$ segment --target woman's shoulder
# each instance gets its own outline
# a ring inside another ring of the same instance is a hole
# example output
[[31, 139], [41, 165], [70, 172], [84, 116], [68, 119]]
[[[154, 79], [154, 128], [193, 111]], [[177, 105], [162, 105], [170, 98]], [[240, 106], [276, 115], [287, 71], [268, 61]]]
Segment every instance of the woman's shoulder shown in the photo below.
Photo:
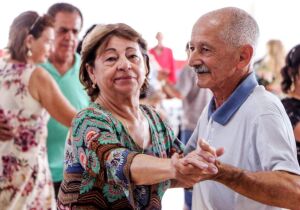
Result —
[[159, 113], [155, 110], [155, 108], [149, 105], [147, 105], [141, 104], [140, 106], [141, 108], [148, 116], [153, 117], [157, 117], [161, 118], [160, 117]]
[[157, 126], [160, 125], [159, 127], [168, 127], [168, 124], [165, 119], [165, 116], [162, 116], [154, 107], [147, 105], [140, 105], [141, 108], [148, 117], [153, 123], [153, 124]]
[[73, 127], [75, 125], [73, 124], [78, 124], [78, 122], [83, 123], [85, 123], [83, 122], [98, 124], [95, 122], [102, 122], [106, 124], [115, 124], [114, 120], [109, 112], [99, 105], [95, 103], [91, 102], [89, 106], [79, 111], [75, 116], [72, 123]]
[[36, 68], [36, 65], [32, 64], [22, 63], [14, 61], [11, 61], [9, 58], [3, 57], [1, 58], [0, 59], [0, 74], [4, 76], [9, 79], [16, 78], [22, 78], [24, 77], [29, 78]]
[[91, 102], [89, 106], [83, 109], [82, 109], [76, 114], [75, 118], [85, 118], [87, 117], [95, 119], [106, 119], [111, 118], [109, 112], [99, 105], [95, 103]]

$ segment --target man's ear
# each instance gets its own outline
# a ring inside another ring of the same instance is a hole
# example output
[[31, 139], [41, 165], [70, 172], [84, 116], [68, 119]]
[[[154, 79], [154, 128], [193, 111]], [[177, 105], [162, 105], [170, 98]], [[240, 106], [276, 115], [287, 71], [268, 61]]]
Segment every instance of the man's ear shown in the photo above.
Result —
[[89, 64], [85, 64], [85, 66], [87, 70], [89, 76], [93, 83], [97, 83], [96, 82], [95, 76], [94, 67]]
[[242, 69], [249, 65], [252, 57], [253, 55], [253, 47], [251, 45], [247, 44], [248, 45], [243, 45], [240, 49], [240, 55], [238, 65], [237, 64], [238, 69]]

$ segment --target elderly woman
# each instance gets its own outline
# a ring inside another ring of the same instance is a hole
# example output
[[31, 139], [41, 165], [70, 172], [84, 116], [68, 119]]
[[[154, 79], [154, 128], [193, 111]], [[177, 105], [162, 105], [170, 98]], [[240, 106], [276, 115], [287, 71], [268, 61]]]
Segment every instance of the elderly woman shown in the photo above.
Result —
[[[136, 31], [127, 25], [123, 24], [111, 24], [96, 27], [84, 40], [82, 51], [82, 62], [80, 72], [80, 78], [86, 89], [93, 103], [87, 108], [79, 112], [72, 122], [71, 136], [68, 142], [65, 160], [66, 164], [63, 180], [58, 197], [58, 208], [72, 207], [81, 209], [161, 209], [161, 200], [164, 193], [170, 186], [192, 186], [199, 178], [199, 174], [193, 173], [189, 175], [190, 180], [185, 180], [185, 174], [175, 170], [173, 166], [179, 162], [178, 153], [182, 152], [183, 146], [175, 137], [170, 128], [152, 108], [139, 104], [139, 93], [147, 86], [147, 76], [149, 72], [149, 60], [147, 54], [146, 43]], [[210, 170], [213, 166], [207, 161], [199, 162], [198, 166], [203, 173], [215, 173]], [[186, 164], [186, 169], [192, 169], [191, 165]]]
[[69, 126], [76, 112], [75, 110], [64, 97], [50, 74], [36, 64], [45, 62], [49, 55], [51, 50], [54, 37], [53, 19], [47, 15], [39, 16], [35, 11], [25, 11], [15, 18], [10, 28], [9, 37], [9, 41], [6, 55], [0, 59], [0, 118], [5, 116], [6, 122], [11, 128], [12, 135], [4, 138], [0, 136], [0, 200], [1, 210], [12, 209], [55, 209], [55, 204], [54, 191], [47, 156], [46, 144], [47, 132], [47, 123], [49, 118], [49, 114], [62, 124]]

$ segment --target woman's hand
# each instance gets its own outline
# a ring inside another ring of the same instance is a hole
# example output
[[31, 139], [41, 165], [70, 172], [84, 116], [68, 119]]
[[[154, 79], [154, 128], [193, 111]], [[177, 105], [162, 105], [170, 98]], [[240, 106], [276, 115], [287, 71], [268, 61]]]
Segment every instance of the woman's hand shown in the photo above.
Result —
[[202, 139], [201, 138], [198, 142], [196, 150], [191, 152], [184, 157], [180, 157], [177, 153], [172, 156], [172, 162], [175, 170], [174, 175], [175, 179], [184, 187], [191, 187], [196, 183], [200, 181], [208, 179], [218, 173], [218, 169], [216, 165], [216, 158], [220, 156], [224, 153], [223, 147], [217, 150], [209, 145], [209, 144]]

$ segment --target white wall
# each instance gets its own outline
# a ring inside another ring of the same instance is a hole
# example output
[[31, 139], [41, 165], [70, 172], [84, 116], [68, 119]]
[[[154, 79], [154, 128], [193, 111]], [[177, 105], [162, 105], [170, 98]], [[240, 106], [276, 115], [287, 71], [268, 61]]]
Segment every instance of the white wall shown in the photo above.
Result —
[[[130, 25], [140, 32], [148, 42], [150, 47], [156, 44], [155, 35], [157, 31], [163, 31], [165, 39], [164, 44], [172, 48], [176, 59], [185, 59], [184, 47], [189, 38], [192, 25], [200, 15], [210, 10], [226, 6], [235, 6], [244, 9], [253, 15], [258, 21], [261, 31], [260, 44], [259, 42], [257, 57], [264, 55], [266, 41], [271, 38], [278, 38], [282, 40], [288, 50], [294, 45], [300, 42], [300, 27], [298, 27], [300, 16], [297, 0], [276, 0], [278, 1], [257, 0], [162, 0], [69, 0], [64, 1], [71, 3], [80, 8], [84, 16], [84, 26], [80, 36], [82, 36], [87, 28], [94, 23], [107, 23], [124, 22]], [[0, 6], [0, 48], [6, 47], [9, 27], [14, 17], [26, 10], [36, 10], [41, 14], [46, 12], [48, 7], [52, 4], [58, 2], [57, 0], [45, 0], [41, 1], [35, 0], [10, 0]]]

